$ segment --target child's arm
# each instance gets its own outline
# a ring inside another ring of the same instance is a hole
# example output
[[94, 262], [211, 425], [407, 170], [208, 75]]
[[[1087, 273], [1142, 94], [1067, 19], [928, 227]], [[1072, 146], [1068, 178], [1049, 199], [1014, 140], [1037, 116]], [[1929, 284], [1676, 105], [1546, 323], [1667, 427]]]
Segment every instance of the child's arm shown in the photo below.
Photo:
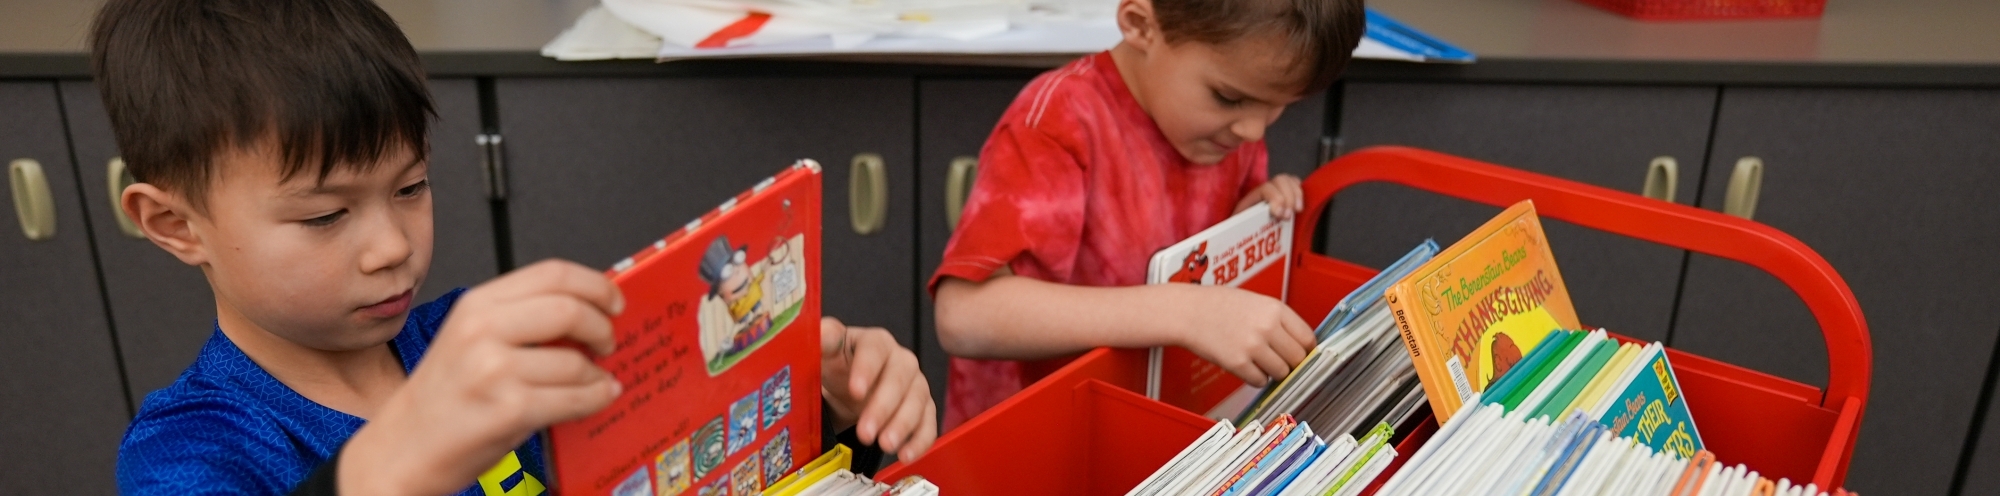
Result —
[[428, 352], [403, 386], [340, 450], [336, 477], [341, 493], [381, 495], [448, 494], [462, 489], [539, 428], [584, 416], [610, 405], [622, 389], [615, 379], [574, 348], [536, 345], [566, 338], [584, 345], [602, 356], [614, 348], [610, 316], [621, 312], [624, 302], [618, 288], [599, 272], [569, 262], [545, 261], [510, 273], [466, 292], [457, 302]]
[[822, 391], [832, 411], [836, 427], [856, 426], [855, 433], [860, 442], [874, 444], [904, 460], [914, 460], [926, 452], [937, 436], [936, 407], [914, 353], [898, 344], [887, 330], [874, 327], [847, 327], [831, 316], [822, 319]]
[[1286, 374], [1315, 343], [1311, 328], [1279, 300], [1234, 288], [1177, 284], [1119, 287], [1089, 287], [1068, 285], [1002, 274], [979, 283], [957, 278], [944, 278], [937, 290], [937, 325], [941, 344], [951, 355], [975, 358], [1033, 359], [1063, 355], [1102, 346], [1131, 348], [1170, 345], [1183, 346], [1256, 386]]

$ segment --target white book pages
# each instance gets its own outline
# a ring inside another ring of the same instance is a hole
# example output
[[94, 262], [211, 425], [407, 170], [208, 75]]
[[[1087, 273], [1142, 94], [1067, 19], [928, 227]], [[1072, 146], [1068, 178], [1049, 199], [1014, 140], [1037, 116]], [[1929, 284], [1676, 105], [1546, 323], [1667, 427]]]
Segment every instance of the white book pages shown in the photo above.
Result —
[[1453, 436], [1436, 458], [1428, 461], [1422, 472], [1415, 474], [1413, 485], [1397, 493], [1411, 495], [1426, 494], [1443, 494], [1436, 489], [1446, 485], [1452, 468], [1462, 466], [1477, 453], [1471, 453], [1471, 449], [1495, 423], [1502, 421], [1501, 409], [1494, 405], [1483, 405], [1476, 403], [1467, 403], [1480, 406], [1463, 410], [1477, 409], [1479, 413], [1470, 419], [1468, 428]]
[[1497, 487], [1513, 474], [1512, 470], [1518, 467], [1529, 451], [1535, 448], [1537, 438], [1544, 435], [1545, 430], [1539, 422], [1510, 422], [1507, 427], [1514, 432], [1502, 442], [1494, 458], [1485, 462], [1493, 468], [1480, 470], [1481, 474], [1468, 485], [1459, 489], [1476, 491], [1486, 494], [1492, 494], [1491, 489]]
[[1556, 426], [1537, 419], [1526, 421], [1530, 433], [1517, 439], [1516, 444], [1512, 451], [1514, 455], [1486, 488], [1492, 489], [1487, 494], [1511, 494], [1519, 492], [1519, 487], [1527, 479], [1527, 475], [1537, 469], [1550, 456], [1545, 448], [1548, 438], [1554, 434]]
[[1333, 496], [1356, 496], [1385, 471], [1388, 465], [1393, 462], [1397, 454], [1393, 449], [1384, 449], [1370, 460], [1366, 465], [1343, 485], [1339, 491], [1335, 492]]
[[1220, 443], [1225, 443], [1234, 432], [1234, 426], [1227, 422], [1218, 422], [1129, 492], [1125, 494], [1129, 496], [1150, 495], [1157, 492], [1157, 487], [1173, 474], [1184, 468], [1185, 464], [1190, 463], [1202, 453], [1213, 448]]
[[1318, 496], [1321, 492], [1312, 488], [1331, 483], [1328, 480], [1333, 467], [1338, 465], [1349, 457], [1354, 456], [1359, 447], [1358, 443], [1352, 436], [1343, 434], [1315, 459], [1299, 477], [1282, 494], [1286, 496], [1294, 496], [1307, 495]]
[[1188, 486], [1196, 483], [1247, 446], [1262, 436], [1263, 426], [1257, 425], [1236, 431], [1229, 440], [1218, 449], [1205, 454], [1197, 461], [1191, 464], [1181, 473], [1174, 476], [1163, 486], [1158, 494], [1181, 494], [1187, 492]]
[[1562, 384], [1605, 338], [1605, 331], [1599, 330], [1588, 334], [1568, 353], [1542, 382], [1535, 387], [1516, 408], [1532, 412], [1538, 410], [1541, 406]]
[[1182, 494], [1204, 495], [1215, 492], [1228, 477], [1257, 455], [1258, 451], [1275, 441], [1277, 437], [1285, 434], [1286, 429], [1271, 429], [1261, 433], [1259, 437], [1244, 445], [1241, 450], [1233, 454], [1223, 463], [1217, 465], [1195, 484], [1189, 487], [1192, 490]]
[[1429, 442], [1424, 443], [1402, 468], [1379, 490], [1378, 494], [1386, 496], [1402, 493], [1397, 490], [1399, 486], [1411, 484], [1410, 480], [1415, 480], [1416, 474], [1429, 464], [1429, 459], [1436, 453], [1443, 450], [1442, 446], [1447, 444], [1465, 424], [1470, 423], [1470, 419], [1485, 409], [1476, 403], [1468, 407], [1462, 408], [1434, 434]]

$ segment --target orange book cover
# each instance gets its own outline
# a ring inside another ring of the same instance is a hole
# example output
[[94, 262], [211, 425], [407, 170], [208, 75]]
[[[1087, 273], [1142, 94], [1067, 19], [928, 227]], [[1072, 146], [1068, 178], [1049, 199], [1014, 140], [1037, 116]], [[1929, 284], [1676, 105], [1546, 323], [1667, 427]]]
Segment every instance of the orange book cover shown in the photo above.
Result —
[[804, 160], [723, 203], [718, 208], [617, 264], [608, 273], [627, 299], [626, 311], [613, 320], [617, 351], [596, 361], [625, 385], [625, 392], [607, 408], [589, 417], [552, 426], [544, 435], [550, 486], [560, 495], [618, 496], [691, 494], [703, 488], [728, 488], [753, 494], [814, 456], [820, 436], [819, 326], [820, 322], [821, 176], [818, 165]]
[[1531, 200], [1525, 200], [1510, 207], [1389, 288], [1385, 297], [1433, 410], [1440, 422], [1450, 418], [1463, 403], [1503, 374], [1550, 331], [1581, 327]]

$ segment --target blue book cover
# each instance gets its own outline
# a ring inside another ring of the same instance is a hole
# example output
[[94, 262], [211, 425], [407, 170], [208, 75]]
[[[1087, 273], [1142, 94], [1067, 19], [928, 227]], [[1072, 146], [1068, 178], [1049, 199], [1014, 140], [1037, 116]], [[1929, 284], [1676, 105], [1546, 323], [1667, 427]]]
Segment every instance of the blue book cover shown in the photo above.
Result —
[[1366, 26], [1363, 44], [1356, 52], [1357, 56], [1378, 54], [1363, 52], [1373, 49], [1385, 48], [1394, 55], [1381, 58], [1398, 58], [1420, 62], [1440, 62], [1469, 63], [1475, 61], [1475, 56], [1470, 52], [1404, 24], [1371, 8], [1366, 10]]
[[1253, 467], [1242, 477], [1230, 485], [1223, 496], [1232, 496], [1245, 493], [1270, 470], [1275, 466], [1281, 464], [1283, 460], [1305, 442], [1305, 438], [1311, 437], [1303, 423], [1293, 423], [1291, 429], [1283, 438], [1275, 449], [1259, 458], [1251, 460]]
[[1661, 349], [1641, 358], [1644, 368], [1616, 398], [1599, 422], [1607, 426], [1621, 437], [1629, 437], [1656, 450], [1672, 452], [1685, 459], [1690, 459], [1704, 447], [1665, 352]]
[[1383, 295], [1388, 287], [1403, 278], [1436, 255], [1440, 249], [1433, 239], [1426, 239], [1398, 260], [1358, 287], [1337, 303], [1315, 331], [1318, 340], [1324, 342], [1338, 330], [1366, 313], [1369, 308], [1382, 304]]

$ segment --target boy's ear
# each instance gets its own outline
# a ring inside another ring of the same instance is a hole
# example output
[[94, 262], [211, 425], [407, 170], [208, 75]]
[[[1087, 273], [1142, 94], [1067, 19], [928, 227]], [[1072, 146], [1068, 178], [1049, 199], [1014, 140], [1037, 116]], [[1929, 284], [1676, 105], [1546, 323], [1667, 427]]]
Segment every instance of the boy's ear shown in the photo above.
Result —
[[192, 213], [191, 206], [179, 195], [173, 194], [147, 183], [134, 183], [126, 188], [121, 195], [120, 204], [125, 213], [144, 234], [148, 239], [188, 265], [199, 266], [206, 263], [206, 249], [190, 222]]
[[1144, 51], [1148, 51], [1165, 42], [1154, 13], [1151, 0], [1120, 0], [1116, 13], [1117, 21], [1125, 43]]

